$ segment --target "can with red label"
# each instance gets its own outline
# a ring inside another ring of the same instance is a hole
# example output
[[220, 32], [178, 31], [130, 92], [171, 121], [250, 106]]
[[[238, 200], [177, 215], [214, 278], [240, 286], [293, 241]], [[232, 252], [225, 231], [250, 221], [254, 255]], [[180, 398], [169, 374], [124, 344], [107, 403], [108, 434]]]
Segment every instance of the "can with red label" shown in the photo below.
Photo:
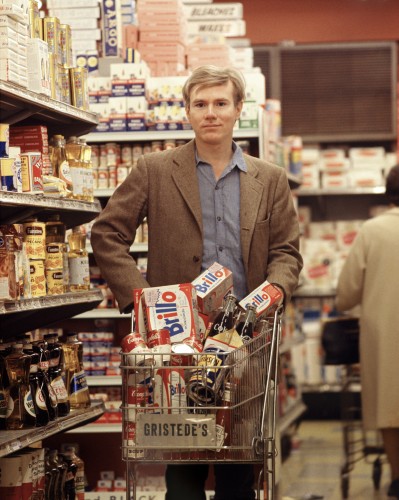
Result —
[[165, 329], [157, 329], [150, 331], [147, 335], [147, 345], [155, 355], [154, 358], [155, 364], [161, 366], [166, 363], [169, 363], [170, 359], [171, 347], [170, 338], [170, 334], [168, 329], [164, 328]]
[[182, 366], [186, 367], [189, 366], [193, 366], [194, 360], [194, 348], [188, 344], [181, 342], [183, 343], [176, 343], [171, 346], [171, 355], [170, 366]]
[[137, 332], [132, 332], [127, 335], [122, 339], [121, 343], [122, 353], [129, 356], [123, 356], [129, 366], [140, 366], [154, 363], [154, 359], [151, 351], [148, 347], [141, 335]]

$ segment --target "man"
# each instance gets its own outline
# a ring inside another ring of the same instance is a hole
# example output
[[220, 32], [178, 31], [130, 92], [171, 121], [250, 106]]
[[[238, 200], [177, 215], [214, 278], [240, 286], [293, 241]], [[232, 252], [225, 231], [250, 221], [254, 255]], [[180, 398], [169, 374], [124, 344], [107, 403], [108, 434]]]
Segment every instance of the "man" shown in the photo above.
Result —
[[399, 302], [398, 298], [399, 284], [399, 164], [390, 170], [386, 180], [386, 195], [390, 204], [388, 210], [381, 215], [367, 221], [363, 224], [351, 248], [339, 278], [336, 301], [338, 310], [346, 311], [360, 304], [360, 348], [362, 396], [362, 421], [366, 430], [380, 429], [385, 450], [391, 470], [392, 481], [388, 493], [390, 497], [399, 499], [399, 322]]
[[[186, 114], [195, 134], [195, 139], [177, 149], [142, 156], [125, 181], [116, 191], [94, 225], [92, 231], [92, 244], [97, 263], [116, 297], [121, 311], [130, 311], [132, 307], [132, 290], [136, 288], [190, 282], [216, 260], [233, 271], [235, 296], [240, 300], [267, 279], [283, 291], [285, 303], [289, 301], [297, 283], [302, 261], [299, 251], [299, 227], [285, 171], [281, 168], [244, 154], [238, 145], [232, 141], [233, 127], [241, 112], [245, 94], [245, 83], [240, 73], [233, 69], [204, 66], [195, 70], [185, 83], [183, 90]], [[166, 500], [205, 500], [204, 486], [208, 471], [207, 465], [185, 466], [168, 466], [166, 475], [167, 489]], [[251, 500], [255, 497], [253, 489], [253, 468], [249, 465], [217, 465], [215, 469], [216, 500]], [[141, 276], [129, 252], [136, 230], [146, 216], [148, 224], [149, 239], [147, 281]]]

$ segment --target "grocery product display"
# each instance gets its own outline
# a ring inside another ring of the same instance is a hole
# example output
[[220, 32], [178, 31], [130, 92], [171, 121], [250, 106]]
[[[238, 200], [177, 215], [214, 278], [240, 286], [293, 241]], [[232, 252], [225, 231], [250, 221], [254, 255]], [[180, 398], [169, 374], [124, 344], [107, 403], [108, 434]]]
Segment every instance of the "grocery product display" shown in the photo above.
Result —
[[[129, 447], [135, 438], [136, 408], [121, 409], [128, 388], [131, 406], [163, 406], [169, 413], [191, 411], [201, 414], [201, 406], [216, 406], [216, 453], [236, 443], [229, 408], [236, 403], [239, 392], [234, 381], [226, 379], [220, 387], [217, 381], [228, 353], [220, 353], [220, 345], [229, 345], [233, 352], [254, 341], [267, 326], [260, 316], [263, 290], [256, 290], [247, 303], [233, 304], [220, 314], [220, 323], [214, 316], [222, 298], [232, 289], [232, 278], [226, 275], [222, 286], [209, 269], [192, 284], [199, 309], [197, 321], [198, 343], [184, 337], [172, 320], [166, 329], [159, 317], [175, 313], [165, 305], [142, 314], [146, 300], [136, 293], [136, 332], [132, 332], [130, 315], [120, 315], [114, 298], [95, 261], [90, 244], [91, 223], [143, 154], [179, 147], [194, 137], [185, 115], [181, 89], [189, 71], [202, 64], [233, 65], [243, 71], [248, 87], [242, 114], [234, 129], [234, 139], [246, 153], [276, 162], [287, 170], [302, 230], [301, 250], [304, 260], [300, 286], [285, 311], [281, 327], [280, 364], [277, 410], [281, 435], [303, 416], [307, 404], [309, 414], [318, 414], [318, 394], [338, 391], [344, 374], [341, 366], [324, 366], [321, 345], [321, 322], [334, 315], [335, 285], [349, 249], [363, 221], [385, 209], [384, 188], [386, 173], [398, 161], [394, 143], [370, 137], [365, 141], [308, 142], [298, 135], [283, 136], [281, 99], [266, 97], [266, 87], [276, 89], [276, 79], [254, 67], [253, 50], [246, 42], [243, 4], [233, 3], [139, 0], [132, 2], [57, 0], [19, 2], [7, 0], [0, 7], [0, 326], [0, 471], [7, 475], [18, 468], [17, 484], [21, 483], [28, 466], [40, 472], [28, 489], [54, 499], [65, 494], [82, 499], [84, 488], [95, 489], [94, 473], [90, 470], [90, 487], [83, 475], [79, 449], [30, 449], [30, 445], [73, 427], [70, 439], [78, 441], [82, 433], [114, 433], [117, 444]], [[148, 230], [143, 220], [130, 251], [144, 277], [147, 269]], [[114, 473], [96, 470], [97, 491], [117, 491], [126, 488], [117, 465]], [[140, 366], [141, 379], [124, 380], [133, 370], [120, 368], [120, 344], [124, 338], [123, 358]], [[161, 358], [155, 385], [147, 379], [157, 362]], [[174, 398], [158, 387], [174, 386]], [[225, 335], [235, 326], [234, 339]], [[54, 330], [38, 330], [54, 323]]]

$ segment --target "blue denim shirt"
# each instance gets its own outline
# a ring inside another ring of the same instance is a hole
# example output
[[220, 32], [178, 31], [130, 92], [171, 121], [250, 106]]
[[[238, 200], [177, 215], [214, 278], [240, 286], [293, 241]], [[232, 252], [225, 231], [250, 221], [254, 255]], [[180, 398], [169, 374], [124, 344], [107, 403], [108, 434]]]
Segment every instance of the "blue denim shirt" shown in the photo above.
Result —
[[232, 271], [233, 275], [234, 292], [239, 301], [248, 294], [242, 256], [240, 234], [240, 170], [246, 173], [247, 169], [241, 148], [233, 141], [232, 148], [234, 152], [230, 164], [226, 166], [220, 178], [216, 181], [212, 167], [209, 163], [202, 161], [196, 152], [197, 173], [201, 201], [204, 239], [202, 262], [202, 272], [216, 261]]

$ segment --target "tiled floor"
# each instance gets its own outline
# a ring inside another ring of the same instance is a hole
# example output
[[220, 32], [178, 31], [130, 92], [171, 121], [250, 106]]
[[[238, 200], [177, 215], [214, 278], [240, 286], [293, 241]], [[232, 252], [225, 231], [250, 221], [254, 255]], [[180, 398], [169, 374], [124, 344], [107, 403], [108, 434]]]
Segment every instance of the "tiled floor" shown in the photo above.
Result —
[[[340, 470], [346, 456], [343, 444], [343, 427], [341, 422], [331, 421], [302, 421], [293, 439], [294, 448], [282, 467], [279, 489], [279, 500], [314, 500], [318, 499], [329, 500], [342, 500]], [[353, 470], [349, 473], [349, 500], [378, 500], [387, 499], [386, 491], [389, 484], [389, 467], [385, 461], [382, 466], [382, 473], [379, 492], [374, 491], [372, 476], [373, 467], [372, 463], [377, 455], [369, 455], [365, 458], [360, 454], [361, 460], [354, 464]], [[361, 438], [361, 443], [371, 444], [371, 440], [375, 439], [375, 435], [367, 436], [366, 441], [362, 440], [361, 434], [357, 430], [350, 435]]]

